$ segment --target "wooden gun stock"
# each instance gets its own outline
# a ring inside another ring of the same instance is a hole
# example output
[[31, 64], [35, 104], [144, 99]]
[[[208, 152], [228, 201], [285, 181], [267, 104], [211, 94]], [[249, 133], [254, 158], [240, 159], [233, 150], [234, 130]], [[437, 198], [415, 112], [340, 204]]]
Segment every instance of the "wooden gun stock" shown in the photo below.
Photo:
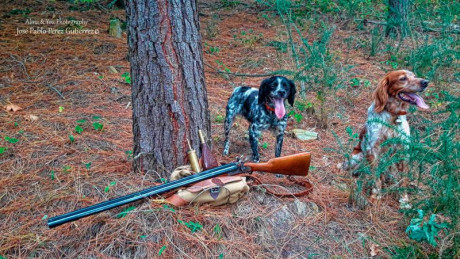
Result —
[[257, 171], [287, 175], [307, 176], [309, 170], [310, 162], [310, 153], [306, 152], [293, 155], [275, 158], [271, 159], [267, 162], [263, 163], [254, 163], [248, 162], [244, 163], [244, 167], [249, 167], [251, 171]]

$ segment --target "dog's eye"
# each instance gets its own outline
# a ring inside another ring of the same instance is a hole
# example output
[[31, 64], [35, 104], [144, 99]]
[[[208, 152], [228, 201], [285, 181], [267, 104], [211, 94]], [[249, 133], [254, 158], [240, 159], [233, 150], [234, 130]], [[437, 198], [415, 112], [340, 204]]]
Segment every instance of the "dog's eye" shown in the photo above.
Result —
[[406, 81], [407, 79], [407, 77], [403, 77], [398, 80], [402, 81]]

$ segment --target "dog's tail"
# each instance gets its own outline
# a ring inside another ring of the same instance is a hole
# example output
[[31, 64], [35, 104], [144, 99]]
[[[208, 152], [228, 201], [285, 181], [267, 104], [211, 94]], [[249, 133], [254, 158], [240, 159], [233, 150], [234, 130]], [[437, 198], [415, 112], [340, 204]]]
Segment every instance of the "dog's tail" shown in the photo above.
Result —
[[362, 148], [362, 143], [364, 139], [367, 129], [366, 125], [364, 125], [361, 130], [359, 136], [359, 140], [358, 144], [354, 147], [350, 157], [344, 160], [343, 163], [339, 163], [337, 164], [337, 168], [343, 170], [351, 170], [356, 168], [362, 160], [364, 156]]
[[337, 166], [338, 169], [346, 171], [351, 170], [356, 168], [362, 160], [364, 156], [362, 152], [360, 152], [355, 154], [353, 153], [352, 153], [350, 158], [345, 159], [342, 163], [338, 163]]

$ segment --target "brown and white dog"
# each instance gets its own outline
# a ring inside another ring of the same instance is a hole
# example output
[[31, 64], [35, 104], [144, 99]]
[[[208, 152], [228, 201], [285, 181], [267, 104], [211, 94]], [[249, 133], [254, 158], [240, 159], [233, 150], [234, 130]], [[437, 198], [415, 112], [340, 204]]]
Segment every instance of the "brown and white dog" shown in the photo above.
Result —
[[[423, 92], [427, 88], [429, 81], [421, 78], [416, 78], [413, 72], [405, 70], [396, 70], [388, 73], [382, 78], [373, 94], [373, 102], [368, 109], [368, 115], [367, 120], [359, 135], [359, 143], [354, 149], [349, 159], [340, 165], [343, 170], [354, 170], [365, 157], [370, 165], [375, 168], [382, 156], [387, 152], [390, 147], [392, 150], [404, 148], [408, 150], [408, 142], [410, 138], [410, 130], [406, 115], [410, 105], [415, 105], [422, 109], [428, 109], [429, 107], [417, 93]], [[401, 187], [406, 187], [408, 183], [399, 174], [405, 170], [407, 161], [400, 161], [389, 172], [395, 179], [399, 179]], [[380, 199], [384, 174], [381, 174], [375, 181], [372, 191], [372, 199]], [[399, 138], [406, 144], [392, 144], [381, 147], [383, 142], [392, 138]], [[400, 204], [403, 208], [408, 206], [408, 199], [407, 194], [403, 194], [400, 199]], [[358, 176], [359, 172], [354, 171], [353, 176]]]

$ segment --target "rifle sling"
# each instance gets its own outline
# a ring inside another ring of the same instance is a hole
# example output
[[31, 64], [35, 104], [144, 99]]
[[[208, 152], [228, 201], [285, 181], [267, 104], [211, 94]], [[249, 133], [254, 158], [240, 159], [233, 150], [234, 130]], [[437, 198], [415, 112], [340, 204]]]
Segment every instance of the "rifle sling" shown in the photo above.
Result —
[[[307, 180], [300, 180], [295, 178], [291, 176], [288, 176], [288, 180], [296, 184], [304, 187], [305, 189], [302, 191], [293, 193], [291, 192], [283, 193], [274, 191], [269, 188], [268, 189], [265, 185], [264, 187], [268, 193], [278, 197], [299, 197], [307, 195], [313, 191], [313, 187], [311, 183]], [[253, 183], [249, 185], [251, 186], [262, 185], [263, 183], [261, 179], [252, 174], [245, 174], [240, 176], [244, 176], [253, 180]]]
[[[282, 193], [274, 191], [270, 189], [265, 186], [264, 187], [269, 194], [279, 197], [300, 197], [305, 196], [311, 193], [313, 189], [312, 184], [307, 180], [300, 180], [295, 178], [289, 175], [287, 179], [296, 184], [304, 187], [305, 189], [301, 191], [294, 193], [291, 192], [287, 193]], [[184, 200], [177, 195], [172, 195], [177, 191], [173, 190], [163, 195], [162, 196], [167, 198], [168, 202], [176, 206], [183, 206], [189, 203]], [[261, 179], [253, 174], [240, 174], [237, 176], [245, 177], [252, 180], [252, 184], [248, 184], [251, 186], [262, 185], [263, 183]]]

